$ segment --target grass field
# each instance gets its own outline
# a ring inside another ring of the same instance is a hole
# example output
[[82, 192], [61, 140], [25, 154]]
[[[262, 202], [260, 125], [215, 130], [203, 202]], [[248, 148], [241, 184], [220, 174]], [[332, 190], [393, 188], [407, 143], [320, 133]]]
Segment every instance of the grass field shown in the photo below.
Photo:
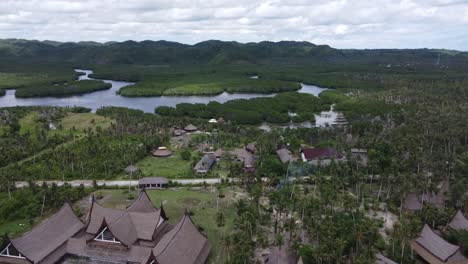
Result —
[[28, 133], [26, 132], [34, 133], [36, 129], [38, 126], [38, 121], [39, 113], [35, 111], [29, 113], [25, 116], [19, 120], [20, 128], [20, 133], [23, 134]]
[[191, 161], [187, 161], [182, 159], [180, 155], [179, 151], [175, 151], [171, 157], [161, 158], [150, 156], [147, 157], [137, 163], [136, 166], [141, 169], [141, 170], [145, 176], [159, 176], [169, 178], [187, 178], [193, 176], [191, 166]]
[[[233, 225], [233, 220], [235, 216], [234, 204], [240, 197], [244, 197], [245, 194], [238, 189], [225, 188], [221, 191], [226, 197], [217, 199], [216, 191], [212, 192], [201, 188], [198, 190], [183, 188], [160, 190], [147, 190], [148, 194], [155, 205], [159, 208], [162, 202], [165, 212], [169, 218], [169, 222], [175, 224], [184, 213], [185, 207], [193, 213], [192, 218], [195, 224], [200, 227], [208, 237], [212, 247], [211, 257], [208, 263], [223, 263], [223, 257], [221, 245], [221, 240], [224, 235], [232, 231]], [[123, 209], [132, 202], [127, 200], [128, 195], [126, 190], [100, 190], [99, 192], [103, 197], [101, 204], [108, 207]], [[224, 214], [226, 222], [224, 227], [217, 227], [216, 218], [218, 210]]]
[[85, 130], [90, 128], [94, 130], [98, 127], [101, 127], [103, 130], [111, 126], [112, 120], [109, 118], [94, 114], [95, 113], [69, 113], [66, 117], [60, 120], [62, 127], [66, 130], [74, 128], [79, 132], [83, 132]]

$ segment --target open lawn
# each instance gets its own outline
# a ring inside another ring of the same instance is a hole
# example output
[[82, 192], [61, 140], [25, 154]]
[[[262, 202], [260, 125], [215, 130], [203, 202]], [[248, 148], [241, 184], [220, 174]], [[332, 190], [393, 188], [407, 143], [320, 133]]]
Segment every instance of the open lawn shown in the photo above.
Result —
[[19, 120], [20, 128], [20, 133], [23, 134], [29, 132], [33, 134], [38, 127], [39, 123], [38, 121], [39, 113], [35, 111], [29, 113], [28, 114]]
[[187, 161], [182, 159], [180, 155], [179, 151], [175, 151], [172, 156], [163, 158], [149, 156], [138, 162], [136, 166], [141, 169], [141, 170], [145, 176], [157, 176], [169, 178], [189, 178], [193, 176], [191, 165], [191, 161]]
[[[162, 190], [147, 190], [148, 194], [155, 205], [159, 208], [162, 203], [170, 223], [176, 223], [184, 212], [185, 208], [189, 209], [193, 213], [192, 218], [195, 224], [200, 227], [207, 236], [211, 244], [212, 248], [211, 255], [208, 263], [223, 263], [223, 257], [221, 243], [222, 236], [231, 232], [233, 227], [233, 221], [235, 214], [234, 203], [241, 197], [246, 196], [240, 189], [236, 188], [232, 189], [227, 187], [220, 190], [226, 197], [217, 199], [217, 191], [213, 188], [203, 189], [202, 187], [190, 188], [183, 187], [183, 188], [168, 189]], [[127, 200], [128, 196], [127, 190], [122, 189], [120, 190], [104, 190], [96, 191], [103, 197], [99, 201], [103, 206], [123, 209], [132, 202]], [[218, 210], [224, 214], [226, 220], [224, 227], [217, 227], [216, 218]]]
[[112, 122], [112, 119], [91, 113], [70, 113], [60, 121], [63, 128], [66, 130], [74, 128], [79, 132], [83, 132], [85, 130], [90, 128], [94, 130], [98, 127], [100, 127], [103, 129], [109, 128]]

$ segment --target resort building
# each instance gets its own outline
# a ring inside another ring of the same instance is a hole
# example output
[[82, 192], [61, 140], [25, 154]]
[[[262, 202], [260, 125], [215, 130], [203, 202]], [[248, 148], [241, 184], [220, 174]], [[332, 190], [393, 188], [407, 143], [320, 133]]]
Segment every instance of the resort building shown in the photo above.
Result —
[[138, 185], [140, 189], [158, 189], [167, 188], [168, 186], [168, 179], [163, 177], [146, 177], [141, 179], [140, 178]]
[[468, 259], [462, 254], [459, 246], [451, 244], [443, 239], [438, 235], [427, 225], [425, 225], [420, 234], [415, 240], [411, 241], [411, 246], [416, 253], [425, 261], [430, 264], [468, 264]]
[[301, 152], [301, 155], [303, 162], [308, 162], [313, 165], [329, 165], [333, 159], [334, 160], [338, 161], [342, 158], [341, 157], [337, 151], [333, 148], [303, 148]]
[[163, 208], [155, 208], [144, 190], [142, 191], [134, 203], [125, 210], [120, 210], [103, 207], [93, 198], [86, 218], [83, 223], [74, 213], [71, 205], [67, 203], [52, 217], [22, 236], [14, 239], [8, 239], [5, 244], [0, 247], [0, 263], [23, 264], [46, 264], [59, 263], [70, 256], [87, 259], [94, 263], [115, 263], [170, 264], [174, 263], [183, 264], [198, 264], [205, 263], [210, 251], [210, 243], [199, 231], [186, 211], [175, 225], [170, 224]]
[[216, 159], [215, 155], [211, 154], [205, 154], [201, 159], [194, 167], [193, 170], [194, 168], [195, 173], [199, 173], [202, 174], [206, 173], [212, 168], [216, 161]]

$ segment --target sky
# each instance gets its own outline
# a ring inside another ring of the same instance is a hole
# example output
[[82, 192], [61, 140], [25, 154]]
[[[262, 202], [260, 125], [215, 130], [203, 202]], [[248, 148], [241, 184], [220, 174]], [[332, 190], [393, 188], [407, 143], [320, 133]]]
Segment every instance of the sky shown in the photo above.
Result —
[[167, 40], [190, 44], [212, 39], [243, 42], [275, 41], [286, 40], [307, 41], [317, 44], [325, 44], [338, 48], [442, 48], [468, 51], [468, 0], [368, 0], [228, 0], [55, 0], [0, 0], [0, 38], [14, 38], [65, 41], [84, 41]]

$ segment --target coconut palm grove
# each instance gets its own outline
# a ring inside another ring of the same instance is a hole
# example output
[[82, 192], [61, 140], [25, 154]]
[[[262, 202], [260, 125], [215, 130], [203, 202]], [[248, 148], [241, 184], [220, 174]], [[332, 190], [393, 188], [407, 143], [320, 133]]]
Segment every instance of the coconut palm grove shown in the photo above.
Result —
[[[0, 263], [23, 264], [83, 263], [182, 264], [468, 264], [468, 52], [448, 48], [463, 43], [462, 36], [447, 39], [447, 48], [423, 48], [394, 49], [384, 45], [385, 39], [375, 40], [382, 48], [363, 47], [351, 49], [309, 41], [289, 40], [296, 31], [276, 31], [281, 42], [265, 33], [265, 41], [239, 41], [249, 30], [230, 35], [233, 39], [196, 41], [190, 44], [150, 37], [146, 40], [121, 40], [111, 33], [118, 28], [112, 23], [100, 41], [91, 32], [88, 39], [75, 26], [77, 41], [52, 41], [37, 37], [21, 38], [27, 32], [12, 25], [17, 16], [3, 15], [0, 9]], [[218, 20], [204, 24], [203, 12], [198, 18], [205, 31], [192, 31], [209, 40], [213, 27], [227, 26]], [[338, 46], [349, 44], [363, 28], [349, 34], [348, 27], [340, 27], [341, 31], [322, 35], [339, 34]], [[185, 33], [173, 33], [174, 40], [186, 35], [196, 18], [186, 19], [179, 13], [187, 27]], [[418, 36], [430, 46], [437, 33], [426, 32]], [[262, 24], [261, 20], [243, 20], [243, 28]], [[73, 17], [79, 3], [75, 2], [62, 19]], [[146, 11], [135, 7], [130, 11], [151, 20]], [[21, 27], [37, 28], [40, 24], [22, 22]], [[449, 0], [431, 10], [453, 5]], [[3, 11], [16, 3], [7, 0]], [[131, 17], [121, 16], [121, 26]], [[268, 28], [287, 26], [271, 23]], [[115, 0], [114, 12], [122, 3]], [[46, 39], [52, 33], [41, 31]], [[180, 22], [163, 24], [173, 26]]]

